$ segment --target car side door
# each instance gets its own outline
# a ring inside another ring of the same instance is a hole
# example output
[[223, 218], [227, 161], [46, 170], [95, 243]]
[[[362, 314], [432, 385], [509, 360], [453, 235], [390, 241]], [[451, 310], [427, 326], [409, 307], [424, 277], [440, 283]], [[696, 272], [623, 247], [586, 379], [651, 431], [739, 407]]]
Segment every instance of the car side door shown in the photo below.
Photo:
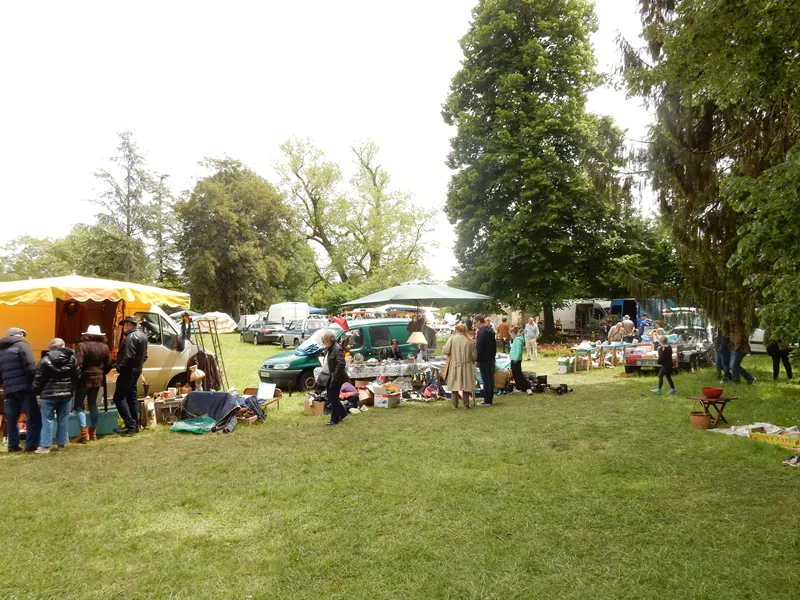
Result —
[[297, 329], [299, 322], [295, 320], [290, 322], [283, 333], [283, 347], [293, 345], [294, 340], [298, 335]]
[[259, 321], [255, 321], [246, 327], [245, 328], [242, 333], [241, 342], [252, 343], [255, 332], [260, 325]]
[[407, 330], [407, 324], [395, 324], [390, 326], [390, 331], [393, 339], [398, 339], [398, 346], [404, 357], [414, 356], [416, 352], [416, 347], [412, 344], [408, 344], [407, 341], [411, 334]]
[[365, 359], [369, 358], [368, 353], [368, 349], [364, 347], [366, 346], [365, 337], [365, 328], [352, 328], [349, 332], [345, 332], [345, 335], [350, 335], [350, 355], [352, 356], [357, 353], [362, 355]]

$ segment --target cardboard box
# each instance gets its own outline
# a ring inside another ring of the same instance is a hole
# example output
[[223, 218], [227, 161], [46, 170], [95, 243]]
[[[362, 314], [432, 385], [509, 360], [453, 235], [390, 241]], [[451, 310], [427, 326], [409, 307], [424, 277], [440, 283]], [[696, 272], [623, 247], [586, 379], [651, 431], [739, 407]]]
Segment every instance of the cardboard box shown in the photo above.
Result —
[[401, 396], [400, 392], [395, 394], [376, 394], [374, 397], [374, 406], [377, 408], [392, 408], [397, 406], [400, 404]]
[[370, 406], [374, 406], [374, 394], [370, 390], [366, 389], [358, 389], [358, 396], [360, 401], [365, 405]]
[[310, 416], [319, 416], [324, 414], [325, 402], [313, 400], [311, 397], [307, 397], [304, 404], [304, 414]]
[[359, 389], [366, 388], [367, 388], [370, 382], [371, 381], [365, 380], [355, 380], [353, 384], [355, 388]]

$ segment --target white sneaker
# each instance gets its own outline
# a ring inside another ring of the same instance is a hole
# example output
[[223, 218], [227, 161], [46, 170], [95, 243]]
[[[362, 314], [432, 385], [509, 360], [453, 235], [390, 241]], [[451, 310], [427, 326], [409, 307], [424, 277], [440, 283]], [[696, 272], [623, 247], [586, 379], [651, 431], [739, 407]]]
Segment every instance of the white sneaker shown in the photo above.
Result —
[[526, 391], [527, 394], [529, 395], [533, 395], [533, 392], [529, 387]]
[[50, 448], [39, 447], [33, 452], [36, 454], [46, 454], [50, 453]]

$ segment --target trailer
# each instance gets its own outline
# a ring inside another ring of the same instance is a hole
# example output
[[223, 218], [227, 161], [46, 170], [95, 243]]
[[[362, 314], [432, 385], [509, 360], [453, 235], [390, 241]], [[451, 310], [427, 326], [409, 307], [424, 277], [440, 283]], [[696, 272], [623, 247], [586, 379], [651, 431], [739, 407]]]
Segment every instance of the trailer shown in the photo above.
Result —
[[[673, 370], [695, 371], [706, 365], [708, 352], [713, 346], [707, 342], [698, 342], [694, 343], [681, 343], [673, 346]], [[660, 369], [657, 359], [656, 344], [652, 342], [643, 342], [636, 344], [626, 345], [623, 352], [623, 362], [626, 373], [632, 373], [646, 369]]]

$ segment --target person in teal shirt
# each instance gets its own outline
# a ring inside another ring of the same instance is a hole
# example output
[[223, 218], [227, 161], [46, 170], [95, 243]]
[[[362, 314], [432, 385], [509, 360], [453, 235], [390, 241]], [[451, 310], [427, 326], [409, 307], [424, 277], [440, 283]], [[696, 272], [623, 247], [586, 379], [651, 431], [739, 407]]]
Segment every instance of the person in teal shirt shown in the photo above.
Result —
[[529, 383], [522, 370], [521, 365], [523, 351], [525, 347], [525, 340], [524, 331], [515, 325], [511, 330], [511, 334], [513, 337], [510, 353], [510, 364], [515, 386], [519, 390], [528, 394], [532, 394]]

